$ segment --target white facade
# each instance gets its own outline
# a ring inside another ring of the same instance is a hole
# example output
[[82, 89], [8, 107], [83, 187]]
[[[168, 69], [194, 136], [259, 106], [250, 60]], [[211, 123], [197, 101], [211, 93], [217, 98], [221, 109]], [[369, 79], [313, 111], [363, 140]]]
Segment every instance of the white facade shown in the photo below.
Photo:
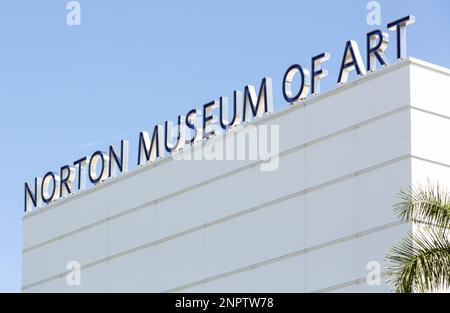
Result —
[[[24, 292], [60, 291], [239, 292], [388, 292], [389, 288], [384, 282], [385, 252], [411, 229], [411, 224], [401, 224], [391, 211], [399, 190], [417, 182], [424, 183], [428, 177], [450, 187], [450, 146], [446, 144], [450, 128], [450, 71], [418, 60], [409, 59], [307, 100], [305, 104], [293, 106], [259, 120], [256, 124], [279, 125], [280, 137], [279, 170], [262, 173], [256, 161], [178, 161], [168, 158], [146, 166], [24, 216], [23, 269], [22, 287]], [[377, 260], [382, 266], [382, 283], [378, 287], [366, 284], [367, 263]], [[66, 282], [66, 266], [69, 261], [81, 262], [81, 286], [69, 286]]]

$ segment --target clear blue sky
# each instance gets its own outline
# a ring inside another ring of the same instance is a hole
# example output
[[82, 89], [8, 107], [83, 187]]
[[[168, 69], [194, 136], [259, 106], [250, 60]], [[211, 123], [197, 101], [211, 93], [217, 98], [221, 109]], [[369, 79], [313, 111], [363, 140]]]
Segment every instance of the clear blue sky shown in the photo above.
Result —
[[[276, 110], [286, 106], [281, 96], [281, 79], [286, 68], [293, 63], [309, 65], [311, 56], [324, 51], [332, 53], [333, 60], [325, 64], [331, 75], [322, 83], [326, 90], [335, 85], [346, 39], [356, 39], [365, 54], [365, 33], [377, 27], [366, 24], [366, 0], [293, 1], [157, 1], [81, 0], [81, 26], [67, 26], [66, 21], [66, 0], [39, 1], [3, 0], [0, 5], [0, 116], [1, 168], [0, 191], [2, 199], [0, 209], [0, 291], [20, 291], [23, 200], [23, 183], [27, 181], [97, 150], [107, 148], [109, 144], [118, 144], [120, 139], [129, 139], [134, 149], [139, 131], [152, 129], [154, 124], [164, 122], [223, 95], [231, 97], [233, 89], [241, 89], [247, 84], [259, 85], [261, 78], [267, 75], [273, 79]], [[417, 23], [409, 28], [409, 55], [450, 68], [450, 2], [446, 0], [381, 0], [381, 29], [386, 30], [386, 23], [409, 14], [417, 16]], [[135, 150], [130, 150], [130, 165], [135, 165]], [[394, 60], [394, 44], [389, 51], [390, 60]], [[391, 32], [392, 44], [395, 37]]]

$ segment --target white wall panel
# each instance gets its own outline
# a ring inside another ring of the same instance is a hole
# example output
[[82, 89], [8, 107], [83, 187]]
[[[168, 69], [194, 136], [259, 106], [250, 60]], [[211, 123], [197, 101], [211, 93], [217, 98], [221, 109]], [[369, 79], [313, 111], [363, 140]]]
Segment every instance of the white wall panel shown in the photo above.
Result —
[[446, 164], [450, 164], [450, 145], [446, 144], [450, 130], [450, 116], [446, 118], [423, 112], [416, 110], [412, 110], [411, 114], [412, 132], [412, 146], [411, 151], [412, 155], [432, 161]]

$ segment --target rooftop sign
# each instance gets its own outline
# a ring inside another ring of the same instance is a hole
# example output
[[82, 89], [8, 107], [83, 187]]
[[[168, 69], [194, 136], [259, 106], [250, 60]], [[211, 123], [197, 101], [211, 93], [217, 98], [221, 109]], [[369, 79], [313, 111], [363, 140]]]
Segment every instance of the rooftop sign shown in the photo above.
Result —
[[[177, 137], [173, 137], [173, 125], [172, 121], [166, 121], [164, 125], [155, 125], [151, 136], [146, 130], [139, 133], [139, 144], [137, 154], [137, 166], [143, 166], [163, 157], [165, 153], [172, 154], [181, 150], [186, 146], [206, 141], [215, 136], [217, 128], [227, 131], [231, 128], [236, 128], [273, 112], [272, 80], [268, 76], [262, 79], [258, 94], [251, 84], [244, 87], [243, 92], [235, 90], [233, 94], [233, 111], [231, 119], [228, 119], [228, 99], [224, 96], [203, 105], [202, 110], [192, 109], [184, 115], [179, 115], [177, 121]], [[128, 141], [122, 140], [119, 149], [111, 145], [107, 151], [96, 151], [91, 156], [78, 159], [71, 164], [60, 167], [59, 172], [48, 171], [42, 178], [35, 177], [32, 184], [25, 183], [24, 196], [24, 207], [25, 213], [31, 212], [33, 207], [40, 208], [57, 201], [86, 188], [88, 178], [92, 185], [101, 184], [108, 180], [128, 171], [129, 155], [129, 146]], [[337, 80], [338, 85], [348, 82], [349, 74], [354, 71], [358, 76], [363, 76], [370, 72], [376, 71], [377, 64], [385, 67], [389, 65], [385, 52], [389, 45], [389, 34], [378, 29], [368, 33], [366, 38], [366, 60], [365, 65], [357, 42], [350, 40], [346, 42]], [[328, 71], [322, 68], [323, 64], [332, 57], [329, 53], [324, 52], [311, 58], [310, 68], [297, 64], [291, 65], [285, 72], [281, 86], [284, 99], [292, 105], [300, 103], [310, 96], [314, 96], [320, 93], [320, 86], [321, 80], [328, 76]], [[396, 33], [396, 51], [397, 59], [403, 59], [407, 57], [406, 31], [407, 26], [415, 22], [415, 16], [406, 16], [387, 25], [387, 29]], [[294, 86], [294, 79], [298, 75], [300, 79], [298, 85]]]

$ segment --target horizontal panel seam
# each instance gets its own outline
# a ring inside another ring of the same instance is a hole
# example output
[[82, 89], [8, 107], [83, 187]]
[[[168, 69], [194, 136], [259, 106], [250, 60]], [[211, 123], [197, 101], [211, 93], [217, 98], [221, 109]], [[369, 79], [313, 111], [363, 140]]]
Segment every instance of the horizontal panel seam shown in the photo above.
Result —
[[445, 119], [450, 119], [450, 116], [449, 116], [439, 113], [431, 111], [418, 107], [414, 106], [410, 106], [411, 109], [417, 111], [438, 117]]
[[[367, 281], [367, 277], [362, 277], [364, 278], [359, 278], [354, 280], [343, 283], [338, 284], [333, 286], [310, 292], [312, 293], [322, 293], [329, 292], [334, 290], [339, 289], [366, 282]], [[387, 273], [386, 271], [380, 273], [380, 278], [385, 278]]]

